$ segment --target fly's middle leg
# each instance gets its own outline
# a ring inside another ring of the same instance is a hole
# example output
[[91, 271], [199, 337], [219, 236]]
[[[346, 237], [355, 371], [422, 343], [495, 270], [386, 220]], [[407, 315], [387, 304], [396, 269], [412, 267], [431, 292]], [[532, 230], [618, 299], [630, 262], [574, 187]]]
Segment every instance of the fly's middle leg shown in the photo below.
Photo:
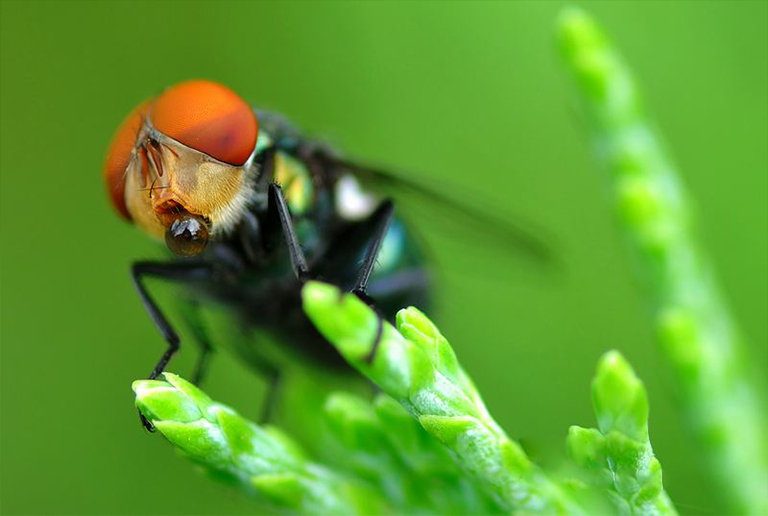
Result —
[[273, 246], [274, 236], [281, 229], [285, 241], [287, 245], [292, 268], [295, 276], [302, 283], [306, 282], [309, 278], [309, 271], [304, 253], [299, 242], [291, 215], [282, 191], [279, 185], [273, 183], [269, 186], [267, 219], [268, 233], [266, 242], [269, 247]]

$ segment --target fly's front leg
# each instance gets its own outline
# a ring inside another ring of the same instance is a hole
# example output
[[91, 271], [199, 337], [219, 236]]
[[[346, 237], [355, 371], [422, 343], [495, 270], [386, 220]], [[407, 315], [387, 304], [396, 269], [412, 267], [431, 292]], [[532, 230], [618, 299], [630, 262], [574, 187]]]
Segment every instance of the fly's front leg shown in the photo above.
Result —
[[148, 378], [155, 379], [164, 370], [173, 354], [178, 350], [180, 343], [178, 335], [163, 313], [157, 305], [144, 284], [143, 277], [151, 276], [174, 281], [189, 282], [210, 278], [214, 268], [207, 264], [199, 264], [152, 262], [135, 262], [132, 267], [131, 272], [133, 281], [142, 302], [150, 317], [168, 344], [168, 348], [163, 354]]
[[[315, 257], [312, 269], [313, 276], [331, 278], [331, 283], [348, 286], [352, 284], [350, 291], [375, 311], [378, 318], [377, 333], [370, 352], [366, 357], [366, 361], [372, 361], [376, 354], [383, 330], [383, 317], [377, 307], [375, 301], [368, 293], [368, 285], [389, 226], [393, 218], [394, 212], [394, 206], [391, 200], [385, 200], [364, 220], [356, 223], [335, 237], [327, 252], [322, 257]], [[350, 260], [356, 260], [359, 255], [364, 252], [362, 263], [353, 284], [351, 279], [347, 279], [346, 271], [350, 268]]]
[[365, 359], [368, 364], [373, 362], [381, 340], [383, 331], [383, 316], [375, 305], [375, 301], [368, 295], [367, 290], [371, 275], [374, 269], [378, 255], [394, 213], [394, 207], [392, 201], [386, 200], [375, 210], [370, 219], [373, 223], [373, 231], [356, 283], [352, 290], [355, 295], [373, 309], [377, 316], [377, 326], [376, 335], [370, 351]]
[[385, 200], [373, 213], [369, 219], [372, 224], [371, 239], [366, 251], [358, 276], [352, 291], [356, 295], [365, 301], [369, 298], [367, 294], [367, 287], [383, 242], [394, 213], [394, 207], [391, 200]]
[[308, 268], [306, 259], [297, 237], [291, 215], [280, 186], [276, 184], [270, 184], [269, 189], [267, 220], [268, 228], [271, 234], [266, 238], [265, 242], [268, 248], [274, 247], [274, 236], [279, 227], [281, 231], [288, 248], [291, 263], [293, 271], [297, 279], [303, 283], [309, 279]]
[[[150, 317], [169, 346], [160, 358], [150, 374], [149, 379], [155, 379], [161, 374], [174, 354], [179, 349], [180, 341], [178, 335], [148, 291], [143, 279], [148, 276], [156, 277], [185, 283], [210, 278], [213, 272], [213, 268], [207, 264], [151, 262], [135, 262], [131, 269], [131, 275], [141, 301]], [[143, 425], [150, 431], [154, 430], [153, 426], [140, 414]]]

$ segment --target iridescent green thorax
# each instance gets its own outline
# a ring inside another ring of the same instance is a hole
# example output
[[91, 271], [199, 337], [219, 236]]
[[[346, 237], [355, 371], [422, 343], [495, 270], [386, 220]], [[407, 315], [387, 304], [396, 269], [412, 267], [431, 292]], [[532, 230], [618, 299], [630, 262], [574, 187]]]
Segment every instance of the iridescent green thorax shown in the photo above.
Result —
[[[314, 190], [312, 177], [310, 171], [302, 161], [281, 150], [277, 150], [275, 154], [273, 175], [272, 180], [281, 186], [284, 195], [292, 214], [298, 217], [304, 216], [314, 200]], [[257, 155], [272, 147], [275, 139], [266, 131], [262, 130], [259, 135], [255, 150]]]
[[274, 175], [273, 180], [281, 186], [289, 207], [292, 213], [297, 216], [303, 216], [313, 201], [314, 191], [312, 178], [310, 173], [306, 166], [299, 160], [279, 150], [275, 156]]
[[[276, 141], [285, 138], [283, 126], [271, 124], [270, 120], [263, 124], [272, 128], [262, 127], [256, 145], [256, 154], [271, 150], [275, 153], [271, 180], [280, 185], [291, 213], [304, 250], [311, 253], [322, 240], [325, 229], [320, 219], [327, 221], [328, 217], [318, 217], [318, 203], [322, 204], [321, 212], [330, 208], [333, 214], [331, 218], [346, 224], [362, 223], [372, 214], [383, 199], [364, 189], [352, 171], [340, 174], [332, 184], [320, 181], [328, 191], [318, 191], [311, 170], [305, 162], [282, 148]], [[420, 266], [419, 253], [412, 249], [411, 239], [402, 223], [396, 217], [391, 223], [378, 255], [377, 266], [373, 275], [374, 281], [404, 268]], [[358, 262], [349, 265], [354, 269]], [[289, 133], [288, 139], [293, 140]]]

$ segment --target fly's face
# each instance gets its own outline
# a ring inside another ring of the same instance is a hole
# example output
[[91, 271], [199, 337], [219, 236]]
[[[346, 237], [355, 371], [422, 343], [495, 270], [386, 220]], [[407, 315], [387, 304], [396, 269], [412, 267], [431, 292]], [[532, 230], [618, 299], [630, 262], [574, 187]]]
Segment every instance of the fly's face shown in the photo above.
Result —
[[226, 87], [207, 81], [189, 81], [172, 87], [156, 99], [141, 104], [125, 120], [112, 141], [105, 164], [105, 179], [112, 203], [121, 215], [155, 237], [164, 238], [170, 250], [181, 256], [192, 256], [202, 252], [209, 238], [226, 233], [235, 227], [251, 198], [251, 184], [256, 173], [253, 161], [258, 129], [256, 117], [248, 104]]
[[126, 168], [124, 197], [127, 211], [135, 223], [141, 228], [156, 237], [165, 237], [170, 249], [180, 255], [194, 255], [202, 251], [210, 233], [225, 231], [231, 225], [229, 219], [242, 212], [248, 200], [245, 194], [246, 172], [243, 168], [220, 162], [203, 153], [187, 147], [155, 130], [146, 122], [140, 133], [136, 154]]

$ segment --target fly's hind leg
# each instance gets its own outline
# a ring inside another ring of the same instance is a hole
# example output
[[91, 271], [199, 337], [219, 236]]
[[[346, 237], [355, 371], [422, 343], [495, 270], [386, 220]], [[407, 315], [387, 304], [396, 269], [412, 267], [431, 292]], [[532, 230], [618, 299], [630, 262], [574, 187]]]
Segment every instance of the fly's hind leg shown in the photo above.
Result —
[[279, 393], [282, 382], [281, 372], [278, 368], [268, 364], [262, 364], [259, 366], [268, 382], [266, 394], [263, 400], [259, 413], [258, 424], [263, 425], [271, 422], [275, 414], [276, 407], [279, 400]]
[[206, 327], [201, 318], [201, 310], [199, 301], [191, 299], [182, 304], [181, 315], [192, 334], [193, 339], [200, 348], [198, 358], [190, 378], [193, 384], [200, 387], [205, 378], [214, 348], [212, 344]]

